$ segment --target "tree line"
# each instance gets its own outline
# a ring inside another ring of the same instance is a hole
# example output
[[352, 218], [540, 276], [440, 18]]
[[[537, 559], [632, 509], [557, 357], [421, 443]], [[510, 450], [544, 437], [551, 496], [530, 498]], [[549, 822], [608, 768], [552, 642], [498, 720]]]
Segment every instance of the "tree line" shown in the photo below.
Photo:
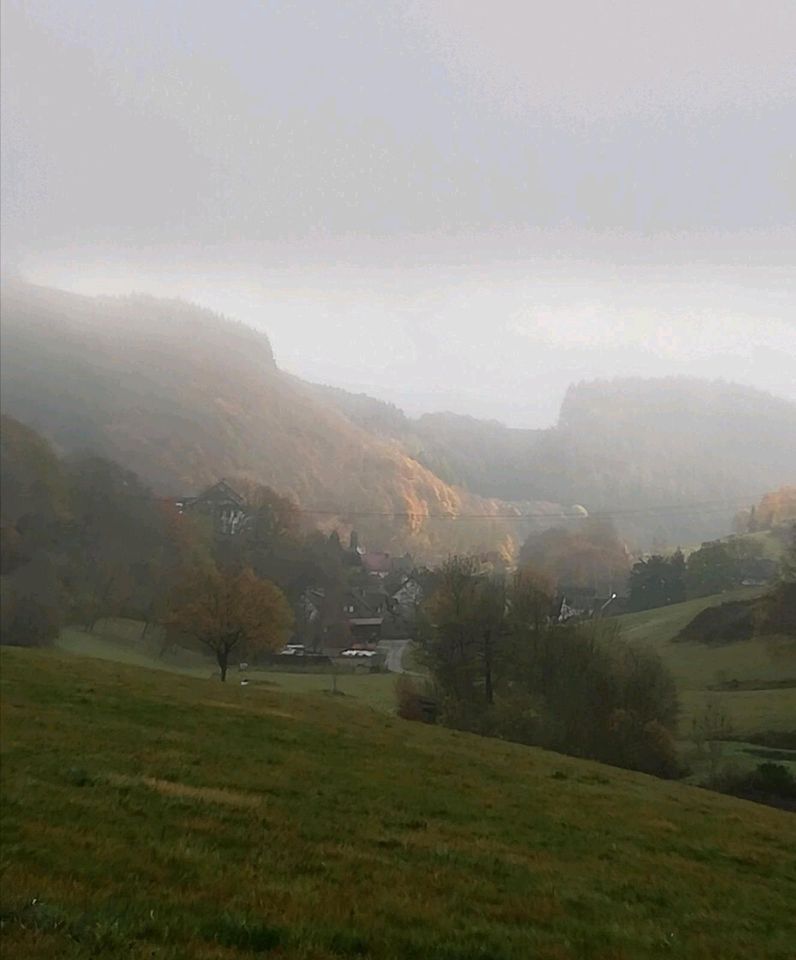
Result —
[[[584, 517], [567, 528], [555, 527], [528, 535], [519, 553], [519, 565], [529, 565], [547, 574], [563, 594], [589, 594], [595, 597], [609, 598], [613, 593], [626, 594], [629, 611], [641, 611], [733, 590], [745, 583], [761, 584], [774, 580], [777, 574], [777, 563], [765, 555], [763, 542], [745, 535], [705, 543], [687, 556], [679, 549], [668, 555], [657, 554], [634, 561], [610, 519]], [[780, 504], [780, 514], [770, 513], [766, 516], [783, 516], [784, 490], [762, 499], [762, 504]], [[786, 537], [787, 522], [769, 529], [771, 538]]]
[[628, 580], [629, 610], [639, 611], [717, 594], [736, 589], [746, 583], [758, 584], [773, 580], [777, 572], [777, 563], [765, 557], [761, 542], [748, 538], [735, 537], [728, 540], [705, 543], [686, 557], [679, 549], [669, 556], [654, 555], [636, 562], [631, 569]]
[[[674, 739], [679, 704], [673, 680], [654, 653], [623, 642], [616, 620], [598, 619], [575, 625], [559, 623], [554, 615], [552, 583], [526, 566], [509, 575], [485, 574], [473, 557], [452, 557], [437, 571], [435, 588], [425, 604], [419, 643], [429, 671], [441, 721], [456, 728], [515, 741], [664, 776], [676, 776], [679, 770]], [[406, 715], [417, 715], [417, 701], [427, 694], [404, 682], [400, 710]]]
[[302, 617], [301, 596], [308, 586], [320, 587], [327, 602], [314, 629], [321, 630], [339, 614], [340, 596], [347, 580], [348, 556], [337, 536], [302, 529], [296, 505], [268, 488], [253, 483], [241, 484], [250, 521], [239, 537], [220, 536], [209, 517], [182, 512], [173, 500], [158, 499], [140, 478], [113, 461], [90, 454], [60, 457], [36, 431], [4, 415], [0, 432], [0, 481], [3, 493], [0, 521], [0, 589], [2, 593], [2, 639], [7, 644], [40, 645], [52, 642], [65, 624], [80, 624], [90, 632], [103, 617], [129, 617], [141, 622], [143, 635], [156, 624], [167, 642], [197, 645], [214, 655], [223, 679], [231, 658], [279, 647]]

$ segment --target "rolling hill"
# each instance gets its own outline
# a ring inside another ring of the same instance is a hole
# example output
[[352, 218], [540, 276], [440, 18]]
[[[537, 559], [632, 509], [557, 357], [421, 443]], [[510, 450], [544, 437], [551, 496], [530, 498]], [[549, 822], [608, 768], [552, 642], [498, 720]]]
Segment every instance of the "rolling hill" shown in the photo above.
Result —
[[3, 745], [2, 790], [4, 872], [1, 917], [5, 951], [17, 958], [232, 958], [256, 955], [321, 960], [355, 956], [380, 960], [649, 960], [662, 957], [789, 960], [796, 935], [796, 819], [785, 813], [678, 784], [533, 749], [397, 719], [328, 695], [285, 695], [263, 686], [243, 687], [44, 651], [2, 650]]

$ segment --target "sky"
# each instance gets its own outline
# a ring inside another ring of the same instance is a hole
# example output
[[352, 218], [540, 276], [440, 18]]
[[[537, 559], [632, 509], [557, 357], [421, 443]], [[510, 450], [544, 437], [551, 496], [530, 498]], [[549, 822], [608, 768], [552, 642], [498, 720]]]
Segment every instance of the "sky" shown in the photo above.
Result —
[[267, 331], [280, 366], [305, 377], [388, 398], [413, 414], [442, 409], [533, 427], [551, 424], [569, 383], [594, 377], [684, 375], [737, 380], [796, 399], [796, 10], [793, 0], [674, 0], [664, 3], [507, 0], [319, 0], [214, 2], [169, 0], [6, 0], [2, 9], [2, 269], [85, 293], [142, 291], [186, 297]]

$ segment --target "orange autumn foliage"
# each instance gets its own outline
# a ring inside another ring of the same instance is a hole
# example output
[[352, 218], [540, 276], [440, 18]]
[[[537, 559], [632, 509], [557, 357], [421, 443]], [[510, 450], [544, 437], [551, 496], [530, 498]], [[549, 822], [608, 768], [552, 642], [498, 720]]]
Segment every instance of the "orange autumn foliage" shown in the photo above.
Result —
[[257, 578], [250, 569], [245, 569], [235, 574], [221, 573], [216, 570], [200, 571], [192, 576], [175, 592], [165, 623], [167, 627], [203, 646], [216, 657], [224, 681], [232, 653], [242, 660], [259, 652], [278, 649], [282, 645], [293, 622], [291, 610], [283, 592], [271, 581]]

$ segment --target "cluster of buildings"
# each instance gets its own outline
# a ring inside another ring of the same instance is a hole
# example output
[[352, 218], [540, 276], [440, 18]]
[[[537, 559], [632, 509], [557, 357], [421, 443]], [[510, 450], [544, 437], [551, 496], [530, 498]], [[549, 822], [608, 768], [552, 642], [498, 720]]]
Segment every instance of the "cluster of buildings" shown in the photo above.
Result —
[[[344, 650], [352, 654], [373, 652], [381, 640], [412, 638], [416, 635], [420, 605], [430, 589], [431, 574], [425, 568], [417, 567], [409, 554], [393, 556], [383, 551], [370, 551], [361, 546], [354, 531], [347, 549], [348, 574], [346, 587], [333, 589], [320, 585], [306, 587], [298, 601], [298, 625], [293, 654], [309, 650], [331, 652]], [[235, 536], [246, 531], [252, 520], [245, 499], [223, 479], [195, 497], [186, 497], [174, 502], [181, 512], [199, 514], [210, 519], [217, 533], [224, 536]], [[599, 596], [596, 591], [573, 587], [562, 589], [554, 601], [550, 619], [559, 622], [619, 614], [627, 609], [627, 597], [622, 595]], [[505, 560], [497, 554], [486, 554], [480, 557], [486, 571], [505, 570]]]
[[[383, 638], [403, 639], [414, 635], [419, 607], [424, 595], [423, 580], [426, 572], [417, 571], [411, 555], [394, 556], [382, 551], [369, 551], [360, 546], [356, 532], [352, 533], [348, 550], [349, 584], [342, 592], [321, 586], [310, 586], [304, 590], [299, 601], [299, 639], [308, 649], [329, 648], [369, 651]], [[209, 520], [217, 534], [230, 537], [245, 533], [252, 521], [245, 499], [223, 479], [196, 496], [177, 499], [174, 504], [180, 512], [202, 516]]]
[[370, 553], [354, 545], [348, 549], [352, 560], [348, 584], [340, 591], [336, 590], [331, 593], [322, 587], [311, 587], [304, 591], [300, 600], [301, 616], [307, 636], [313, 638], [315, 644], [331, 649], [344, 647], [352, 651], [373, 651], [381, 639], [405, 639], [415, 636], [419, 609], [426, 592], [427, 571], [415, 569], [410, 556], [392, 557], [385, 552]]

